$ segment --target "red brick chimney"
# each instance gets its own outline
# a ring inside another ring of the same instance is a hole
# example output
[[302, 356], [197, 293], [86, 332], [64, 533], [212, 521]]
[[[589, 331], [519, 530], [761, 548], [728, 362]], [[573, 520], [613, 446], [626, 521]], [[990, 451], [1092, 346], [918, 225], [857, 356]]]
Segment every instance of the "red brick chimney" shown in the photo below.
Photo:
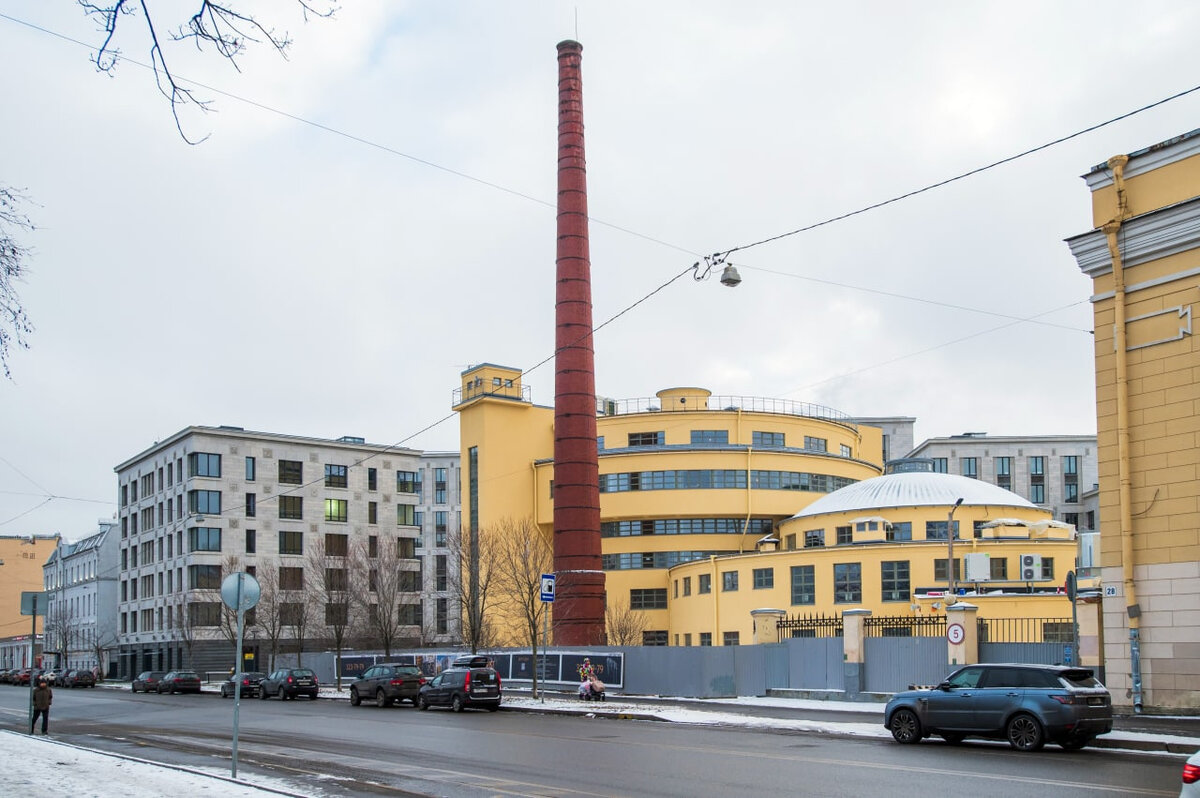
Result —
[[558, 44], [559, 81], [558, 180], [556, 278], [556, 328], [553, 516], [554, 536], [554, 567], [557, 574], [554, 642], [558, 645], [585, 645], [606, 643], [604, 606], [605, 584], [601, 555], [595, 387], [583, 115], [582, 111], [581, 44], [568, 40]]

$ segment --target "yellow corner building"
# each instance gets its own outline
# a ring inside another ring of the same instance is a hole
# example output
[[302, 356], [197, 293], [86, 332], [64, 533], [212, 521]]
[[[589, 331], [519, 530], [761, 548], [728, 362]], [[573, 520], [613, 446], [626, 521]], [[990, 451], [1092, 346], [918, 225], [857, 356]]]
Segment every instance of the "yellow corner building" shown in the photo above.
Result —
[[[644, 645], [729, 645], [754, 643], [754, 612], [767, 608], [793, 613], [835, 614], [850, 608], [870, 609], [876, 615], [926, 615], [944, 608], [947, 576], [949, 511], [962, 499], [953, 521], [963, 525], [954, 554], [956, 576], [979, 608], [979, 617], [1060, 617], [1071, 614], [1067, 601], [1052, 594], [1075, 561], [1074, 529], [1013, 493], [975, 479], [935, 473], [884, 474], [884, 431], [823, 406], [776, 399], [715, 396], [704, 388], [682, 387], [659, 391], [653, 399], [596, 401], [602, 548], [608, 600], [645, 614]], [[464, 528], [482, 530], [510, 519], [531, 519], [548, 538], [552, 534], [553, 408], [534, 405], [517, 369], [483, 363], [464, 372], [453, 401], [460, 418]], [[1020, 555], [1037, 556], [1037, 576], [1021, 579]], [[969, 553], [972, 568], [986, 568], [986, 574], [964, 572]]]

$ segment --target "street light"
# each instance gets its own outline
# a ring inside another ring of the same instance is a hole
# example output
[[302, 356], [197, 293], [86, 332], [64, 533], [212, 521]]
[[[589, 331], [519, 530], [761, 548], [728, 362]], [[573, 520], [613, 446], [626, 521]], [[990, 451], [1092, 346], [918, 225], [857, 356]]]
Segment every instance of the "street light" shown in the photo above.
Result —
[[963, 502], [963, 498], [959, 497], [949, 512], [947, 533], [948, 539], [948, 561], [947, 565], [949, 589], [949, 597], [947, 602], [947, 606], [956, 602], [955, 594], [954, 555], [954, 532], [953, 521], [954, 513]]

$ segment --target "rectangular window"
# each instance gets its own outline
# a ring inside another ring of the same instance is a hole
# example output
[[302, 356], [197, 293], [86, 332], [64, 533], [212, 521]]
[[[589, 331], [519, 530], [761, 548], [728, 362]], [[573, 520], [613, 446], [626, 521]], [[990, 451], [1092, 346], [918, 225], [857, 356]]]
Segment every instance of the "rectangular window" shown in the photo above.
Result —
[[301, 567], [285, 567], [281, 566], [278, 570], [278, 576], [279, 588], [282, 590], [303, 590], [304, 586], [304, 581], [303, 576], [305, 570]]
[[978, 462], [977, 458], [971, 457], [969, 458], [962, 458], [960, 462], [961, 474], [966, 477], [973, 478], [978, 478]]
[[284, 484], [302, 484], [303, 478], [303, 465], [301, 461], [281, 460], [278, 463], [278, 482]]
[[753, 570], [752, 574], [753, 578], [753, 589], [773, 589], [774, 583], [773, 568], [760, 568]]
[[907, 541], [912, 539], [911, 522], [897, 522], [888, 525], [885, 535], [886, 541]]
[[700, 574], [698, 577], [698, 594], [707, 594], [711, 593], [711, 574]]
[[722, 574], [722, 592], [733, 592], [738, 590], [739, 571], [724, 571]]
[[221, 491], [193, 490], [187, 492], [189, 513], [196, 514], [208, 514], [221, 515]]
[[908, 561], [882, 561], [881, 566], [881, 595], [883, 601], [908, 602], [910, 598], [910, 569]]
[[791, 605], [811, 605], [815, 603], [815, 581], [814, 566], [810, 565], [791, 566]]
[[1011, 490], [1012, 481], [1011, 466], [1012, 457], [997, 457], [995, 460], [996, 484], [1000, 487]]
[[372, 467], [367, 469], [368, 483], [368, 490], [374, 491], [377, 490], [377, 469]]
[[416, 525], [416, 509], [415, 505], [397, 504], [397, 524], [401, 525], [412, 526]]
[[324, 575], [324, 589], [327, 594], [333, 592], [346, 591], [349, 586], [348, 570], [341, 568], [326, 568]]
[[326, 533], [325, 538], [325, 552], [326, 556], [337, 557], [346, 557], [349, 553], [349, 536], [346, 534]]
[[347, 467], [342, 465], [325, 464], [325, 486], [332, 488], [347, 488]]
[[823, 452], [827, 451], [827, 439], [809, 436], [805, 436], [804, 441], [804, 447], [806, 450]]
[[[948, 560], [944, 558], [934, 560], [934, 582], [948, 582], [947, 564]], [[955, 557], [954, 566], [955, 582], [961, 581], [961, 559]]]
[[690, 441], [692, 445], [728, 445], [728, 430], [691, 430], [690, 435]]
[[305, 615], [305, 605], [300, 602], [284, 602], [279, 605], [279, 620], [282, 625], [288, 627], [295, 627], [300, 626], [304, 623]]
[[188, 609], [189, 623], [191, 627], [215, 627], [220, 625], [222, 603], [218, 602], [189, 602]]
[[668, 632], [665, 630], [652, 630], [642, 632], [642, 646], [668, 646]]
[[1078, 485], [1073, 483], [1064, 483], [1064, 502], [1069, 503], [1078, 503], [1079, 499], [1078, 489]]
[[756, 448], [771, 447], [785, 447], [785, 434], [781, 432], [752, 431], [752, 446]]
[[444, 511], [434, 511], [434, 517], [435, 545], [439, 547], [443, 547], [447, 545], [448, 520], [448, 512]]
[[368, 539], [368, 558], [374, 559], [378, 557], [379, 548], [378, 545], [378, 536], [372, 534]]
[[397, 556], [402, 559], [412, 559], [416, 557], [415, 550], [415, 539], [411, 538], [398, 537], [396, 540], [397, 544]]
[[256, 516], [256, 493], [245, 493], [245, 515], [248, 519]]
[[1029, 500], [1035, 504], [1045, 504], [1045, 485], [1032, 482], [1036, 478], [1031, 476]]
[[840, 455], [845, 458], [849, 458], [852, 457], [852, 448], [848, 445], [844, 444], [840, 444]]
[[[245, 458], [245, 480], [249, 482], [256, 481], [256, 459], [250, 455]], [[168, 468], [168, 475], [169, 473], [169, 466]]]
[[435, 558], [435, 590], [440, 591], [446, 591], [448, 588], [448, 557], [445, 555], [437, 555]]
[[699, 646], [712, 646], [712, 634], [709, 632], [700, 632], [699, 635]]
[[[948, 521], [926, 521], [926, 540], [947, 540]], [[959, 521], [955, 520], [953, 523], [953, 532], [956, 540], [960, 539]]]
[[1044, 477], [1044, 470], [1045, 458], [1042, 456], [1031, 456], [1029, 459], [1029, 471], [1031, 476], [1039, 475]]
[[446, 634], [448, 631], [448, 599], [444, 598], [437, 598], [435, 606], [435, 633], [440, 634]]
[[1029, 477], [1030, 483], [1029, 500], [1036, 504], [1041, 504], [1045, 503], [1045, 458], [1042, 456], [1031, 456], [1029, 459]]
[[193, 552], [204, 551], [217, 552], [221, 551], [221, 528], [192, 527], [188, 529], [189, 551]]
[[342, 499], [325, 499], [324, 502], [325, 511], [324, 515], [326, 521], [333, 522], [347, 522], [348, 500]]
[[221, 565], [190, 565], [187, 570], [188, 574], [188, 583], [189, 589], [220, 589], [222, 578]]
[[990, 575], [992, 580], [1007, 580], [1008, 576], [1007, 559], [1003, 557], [992, 556], [989, 561], [990, 567]]
[[723, 646], [738, 646], [740, 643], [740, 633], [735, 631], [728, 631], [723, 633]]
[[299, 520], [303, 518], [303, 497], [294, 495], [282, 495], [278, 497], [279, 519]]
[[405, 471], [396, 471], [396, 491], [403, 493], [415, 493], [419, 492], [419, 488], [420, 476], [419, 472]]
[[862, 602], [861, 563], [836, 563], [833, 568], [834, 584], [834, 603], [857, 603]]
[[630, 610], [638, 610], [667, 609], [667, 590], [663, 588], [655, 588], [653, 589], [630, 589]]
[[804, 548], [824, 547], [824, 533], [823, 529], [816, 529], [810, 530], [804, 532]]
[[1063, 513], [1063, 522], [1069, 524], [1077, 528], [1079, 527], [1079, 513]]
[[377, 524], [377, 502], [372, 501], [367, 504], [368, 514], [368, 524], [373, 525]]
[[252, 529], [247, 529], [245, 532], [245, 553], [250, 554], [256, 553], [256, 530]]
[[933, 470], [936, 473], [948, 473], [948, 463], [947, 458], [941, 457], [943, 458], [932, 458]]
[[1053, 557], [1049, 557], [1043, 556], [1041, 559], [1041, 569], [1042, 579], [1052, 581], [1054, 578], [1054, 561]]
[[[217, 454], [194, 452], [187, 455], [189, 477], [208, 477], [219, 478], [221, 474], [221, 456]], [[149, 493], [145, 489], [143, 493]]]
[[303, 555], [303, 533], [299, 531], [284, 531], [282, 530], [278, 533], [279, 537], [279, 553], [282, 555], [286, 554], [291, 555]]
[[662, 446], [664, 443], [665, 433], [661, 431], [654, 432], [641, 432], [628, 434], [628, 444], [630, 447], [637, 446]]
[[688, 576], [683, 578], [683, 596], [690, 596], [692, 592], [692, 577]]
[[[853, 543], [853, 530], [851, 526], [840, 526], [836, 528], [836, 537], [838, 545], [844, 545]], [[875, 528], [877, 522], [870, 522], [872, 528]], [[859, 524], [860, 528], [865, 524]]]
[[1068, 503], [1077, 503], [1079, 500], [1078, 479], [1079, 461], [1079, 456], [1064, 456], [1062, 460], [1064, 491], [1064, 501]]

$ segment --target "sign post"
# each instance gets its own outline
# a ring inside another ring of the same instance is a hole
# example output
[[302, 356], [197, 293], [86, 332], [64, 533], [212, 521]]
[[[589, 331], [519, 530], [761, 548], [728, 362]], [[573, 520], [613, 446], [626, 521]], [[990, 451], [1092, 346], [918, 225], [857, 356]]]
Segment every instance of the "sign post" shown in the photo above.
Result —
[[[1072, 646], [1069, 654], [1073, 654], [1079, 651], [1079, 638], [1077, 616], [1077, 605], [1076, 601], [1077, 593], [1077, 581], [1075, 571], [1072, 570], [1067, 572], [1066, 581], [1066, 593], [1072, 605]], [[1072, 657], [1068, 656], [1066, 664], [1076, 664]]]
[[28, 715], [30, 735], [33, 731], [33, 695], [36, 682], [34, 671], [36, 636], [36, 621], [39, 614], [45, 616], [48, 605], [48, 595], [42, 592], [21, 591], [21, 615], [32, 615], [31, 622], [30, 651], [29, 659], [30, 671], [30, 685]]
[[[540, 600], [545, 604], [551, 604], [555, 601], [556, 575], [552, 573], [548, 574], [542, 573], [541, 578]], [[550, 607], [543, 607], [543, 657], [545, 657], [548, 644], [548, 619]], [[544, 704], [544, 696], [545, 688], [543, 683], [540, 699]], [[539, 664], [535, 661], [534, 665], [536, 670]]]
[[222, 582], [220, 592], [224, 603], [231, 609], [236, 611], [237, 621], [237, 632], [234, 681], [234, 710], [232, 743], [231, 776], [237, 778], [238, 736], [241, 688], [242, 662], [242, 653], [245, 611], [251, 609], [257, 604], [261, 594], [260, 586], [254, 576], [244, 572], [230, 573]]

